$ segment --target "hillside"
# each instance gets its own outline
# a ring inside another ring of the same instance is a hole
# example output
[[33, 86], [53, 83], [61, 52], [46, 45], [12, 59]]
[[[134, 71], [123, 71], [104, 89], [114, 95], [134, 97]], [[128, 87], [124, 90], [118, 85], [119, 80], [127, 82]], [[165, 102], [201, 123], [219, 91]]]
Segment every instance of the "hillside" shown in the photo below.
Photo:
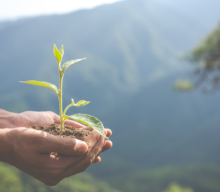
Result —
[[162, 192], [168, 186], [172, 183], [177, 183], [182, 186], [193, 189], [194, 192], [219, 192], [220, 186], [219, 182], [220, 174], [220, 169], [218, 166], [210, 165], [187, 165], [189, 166], [171, 167], [169, 166], [161, 168], [154, 169], [140, 170], [128, 175], [121, 175], [114, 178], [110, 179], [110, 183], [122, 191], [128, 192], [132, 192], [136, 191], [141, 192]]
[[0, 77], [1, 86], [0, 95], [0, 106], [11, 111], [36, 110], [52, 110], [58, 112], [57, 97], [52, 95], [53, 93], [44, 89], [19, 84], [18, 81], [33, 79], [45, 81], [58, 84], [56, 63], [52, 51], [54, 42], [59, 46], [63, 43], [65, 51], [64, 61], [78, 58], [87, 57], [87, 60], [77, 64], [68, 71], [64, 79], [64, 103], [68, 104], [72, 96], [75, 100], [82, 99], [91, 100], [91, 105], [86, 108], [87, 113], [102, 114], [102, 108], [107, 110], [117, 105], [117, 101], [123, 100], [128, 96], [139, 91], [145, 84], [149, 84], [160, 78], [169, 75], [186, 67], [180, 64], [178, 56], [198, 41], [203, 34], [203, 29], [200, 25], [191, 30], [191, 26], [195, 25], [195, 21], [191, 20], [183, 15], [178, 13], [173, 10], [159, 4], [154, 1], [136, 1], [128, 0], [109, 5], [101, 6], [91, 10], [83, 10], [64, 15], [43, 16], [41, 17], [19, 20], [15, 22], [9, 22], [0, 24], [0, 38], [1, 42], [0, 53], [0, 57], [1, 71], [4, 71]]
[[0, 188], [1, 192], [58, 192], [62, 191], [69, 192], [75, 191], [73, 192], [88, 192], [86, 191], [95, 192], [121, 192], [118, 190], [113, 188], [106, 183], [104, 182], [95, 180], [91, 175], [84, 173], [73, 177], [69, 177], [69, 178], [64, 180], [57, 185], [53, 187], [49, 187], [24, 173], [23, 173], [12, 167], [7, 166], [6, 164], [0, 163]]
[[219, 99], [220, 93], [213, 95], [204, 95], [199, 92], [189, 93], [185, 93], [177, 92], [172, 89], [173, 82], [178, 78], [178, 74], [158, 81], [151, 86], [144, 89], [139, 93], [126, 101], [116, 109], [111, 111], [102, 118], [106, 122], [106, 126], [111, 128], [115, 134], [113, 138], [113, 142], [117, 147], [112, 149], [109, 153], [128, 162], [133, 163], [142, 167], [152, 167], [173, 164], [202, 163], [220, 163], [220, 157], [218, 152], [220, 144], [218, 137], [220, 120], [219, 121], [220, 110], [217, 104]]

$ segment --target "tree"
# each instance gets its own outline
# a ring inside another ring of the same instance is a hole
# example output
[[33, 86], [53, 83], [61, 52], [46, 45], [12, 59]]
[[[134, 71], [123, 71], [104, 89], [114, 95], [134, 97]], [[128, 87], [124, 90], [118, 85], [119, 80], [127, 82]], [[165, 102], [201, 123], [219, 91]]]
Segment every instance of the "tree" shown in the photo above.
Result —
[[176, 89], [187, 90], [192, 90], [198, 87], [202, 87], [203, 92], [207, 92], [218, 89], [220, 88], [220, 26], [219, 26], [209, 34], [186, 58], [188, 60], [195, 64], [195, 67], [193, 73], [193, 81], [185, 80], [179, 80], [175, 83], [175, 87]]

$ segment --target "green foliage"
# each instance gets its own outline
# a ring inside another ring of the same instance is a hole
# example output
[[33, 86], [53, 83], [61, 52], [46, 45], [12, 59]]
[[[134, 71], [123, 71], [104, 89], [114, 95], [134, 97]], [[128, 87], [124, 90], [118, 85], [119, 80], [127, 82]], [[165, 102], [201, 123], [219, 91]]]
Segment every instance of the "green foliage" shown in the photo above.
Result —
[[53, 187], [49, 187], [25, 174], [21, 174], [23, 187], [23, 191], [21, 192], [63, 192], [61, 191], [68, 192], [120, 192], [119, 190], [115, 189], [109, 185], [105, 182], [98, 181], [93, 177], [90, 175], [86, 173], [82, 173], [65, 179], [55, 186]]
[[54, 54], [60, 68], [60, 63], [62, 59], [62, 55], [63, 53], [64, 55], [63, 45], [61, 48], [62, 54], [61, 53], [57, 48], [55, 44], [54, 45]]
[[64, 51], [63, 44], [60, 49], [61, 57], [63, 57], [64, 53]]
[[[220, 184], [219, 180], [220, 176], [220, 167], [211, 165], [192, 165], [190, 166], [173, 166], [157, 168], [152, 169], [138, 170], [134, 172], [130, 173], [123, 174], [116, 176], [107, 179], [113, 187], [117, 188], [122, 191], [129, 192], [137, 191], [140, 192], [164, 192], [164, 189], [170, 190], [172, 189], [190, 190], [189, 188], [193, 189], [193, 191], [198, 192], [220, 192]], [[185, 187], [179, 187], [171, 185], [171, 186], [167, 188], [168, 185], [173, 182], [178, 183], [178, 185]], [[179, 192], [178, 190], [173, 192]]]
[[62, 94], [62, 89], [63, 77], [65, 72], [68, 68], [76, 63], [85, 59], [86, 58], [80, 59], [72, 60], [65, 63], [61, 66], [62, 56], [63, 58], [64, 53], [63, 44], [61, 47], [60, 52], [57, 48], [55, 44], [54, 47], [54, 55], [58, 63], [59, 79], [60, 82], [59, 91], [56, 86], [50, 83], [32, 80], [26, 81], [21, 81], [19, 82], [33, 85], [47, 87], [53, 89], [56, 93], [58, 95], [60, 108], [61, 131], [63, 131], [64, 124], [65, 120], [69, 118], [82, 123], [89, 126], [93, 129], [95, 130], [103, 136], [107, 138], [104, 132], [104, 128], [102, 122], [95, 117], [85, 114], [77, 114], [70, 116], [65, 115], [66, 111], [72, 106], [81, 107], [86, 105], [90, 102], [88, 101], [82, 100], [75, 104], [74, 103], [73, 98], [71, 104], [67, 106], [63, 113], [63, 110], [62, 105], [63, 101]]
[[47, 87], [54, 90], [56, 93], [57, 94], [58, 94], [58, 90], [56, 86], [50, 83], [46, 82], [37, 81], [33, 80], [28, 80], [30, 81], [20, 81], [20, 83], [24, 83], [33, 85]]
[[61, 68], [62, 70], [62, 75], [63, 77], [64, 73], [66, 70], [67, 69], [71, 66], [78, 62], [83, 60], [87, 58], [81, 58], [83, 59], [78, 59], [69, 61], [64, 63]]
[[1, 163], [0, 164], [0, 191], [3, 192], [22, 192], [22, 183], [21, 183], [19, 178], [17, 174], [10, 168], [3, 165], [5, 164]]
[[62, 191], [69, 192], [75, 191], [73, 192], [120, 192], [119, 190], [115, 189], [106, 183], [104, 182], [98, 182], [90, 175], [83, 173], [85, 174], [80, 174], [66, 179], [64, 180], [59, 184], [55, 187], [52, 187], [52, 190], [54, 190], [54, 192], [58, 192]]
[[82, 100], [80, 101], [76, 104], [75, 104], [73, 99], [71, 99], [72, 103], [66, 107], [63, 113], [63, 115], [65, 115], [68, 109], [73, 106], [80, 107], [82, 107], [90, 103], [89, 101]]
[[167, 190], [163, 191], [164, 192], [193, 192], [193, 190], [189, 188], [184, 188], [180, 186], [176, 183], [171, 183]]
[[69, 118], [84, 124], [89, 126], [90, 127], [94, 129], [99, 133], [106, 138], [107, 138], [104, 133], [104, 128], [102, 122], [100, 120], [93, 116], [85, 114], [82, 114], [78, 113], [80, 114], [75, 114], [70, 116], [64, 115], [64, 119], [68, 119]]
[[90, 103], [89, 101], [82, 100], [80, 101], [76, 104], [74, 106], [78, 107], [82, 107]]
[[9, 166], [3, 163], [0, 163], [0, 192], [64, 192], [116, 192], [120, 192], [119, 190], [115, 189], [106, 183], [107, 182], [102, 182], [97, 180], [93, 177], [87, 173], [78, 174], [74, 176], [67, 178], [62, 181], [57, 185], [53, 187], [50, 187], [35, 179], [27, 174], [20, 171], [11, 166]]
[[189, 82], [178, 82], [178, 87], [176, 84], [175, 87], [179, 90], [183, 90], [188, 91], [200, 86], [205, 83], [208, 83], [208, 88], [207, 90], [207, 86], [202, 88], [205, 93], [213, 89], [219, 89], [220, 77], [219, 71], [220, 67], [220, 26], [219, 26], [214, 30], [193, 50], [192, 51], [189, 56], [186, 56], [186, 59], [197, 64], [197, 65], [194, 70], [194, 75], [196, 78], [193, 83]]
[[200, 43], [198, 47], [197, 47], [193, 50], [191, 56], [190, 54], [190, 59], [193, 61], [199, 62], [200, 63], [202, 67], [206, 68], [208, 70], [213, 70], [219, 67], [220, 65], [219, 61], [220, 57], [220, 26], [219, 26], [208, 35], [208, 37]]

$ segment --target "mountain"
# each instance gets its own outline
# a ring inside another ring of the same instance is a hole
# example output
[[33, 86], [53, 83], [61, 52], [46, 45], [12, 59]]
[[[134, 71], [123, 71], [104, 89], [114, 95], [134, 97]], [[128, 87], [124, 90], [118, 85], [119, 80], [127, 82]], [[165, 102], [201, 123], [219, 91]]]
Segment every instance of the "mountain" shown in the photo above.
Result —
[[112, 138], [113, 142], [116, 147], [109, 151], [108, 155], [116, 157], [128, 163], [136, 165], [138, 167], [154, 167], [177, 164], [175, 165], [198, 163], [214, 163], [219, 164], [220, 158], [218, 151], [218, 147], [220, 143], [218, 136], [220, 132], [219, 125], [220, 110], [218, 104], [220, 93], [212, 95], [204, 95], [198, 91], [189, 93], [183, 93], [172, 90], [173, 83], [180, 75], [177, 74], [160, 80], [152, 85], [147, 87], [123, 103], [117, 108], [104, 115], [103, 118], [106, 126], [112, 129], [114, 137]]
[[197, 42], [207, 28], [197, 25], [197, 22], [153, 0], [145, 1], [137, 0], [139, 1], [128, 0], [119, 2], [114, 4], [101, 6], [91, 10], [83, 10], [64, 15], [54, 15], [23, 19], [13, 22], [0, 23], [0, 38], [1, 42], [0, 53], [1, 74], [0, 79], [1, 85], [0, 96], [0, 106], [8, 110], [19, 112], [25, 110], [52, 110], [58, 113], [58, 100], [51, 90], [20, 84], [17, 82], [34, 79], [58, 84], [58, 79], [57, 66], [52, 51], [54, 42], [59, 46], [63, 43], [65, 51], [64, 61], [78, 58], [87, 57], [87, 60], [78, 63], [66, 72], [64, 79], [64, 104], [69, 104], [71, 96], [76, 100], [82, 99], [91, 100], [91, 104], [84, 110], [88, 113], [99, 114], [103, 114], [103, 109], [107, 110], [117, 105], [117, 103], [142, 89], [146, 84], [150, 84], [156, 80], [186, 68], [180, 61], [178, 57]]
[[203, 1], [197, 0], [189, 0], [181, 1], [169, 0], [165, 1], [161, 0], [156, 0], [156, 2], [166, 7], [176, 11], [193, 20], [197, 22], [197, 25], [199, 25], [203, 26], [204, 30], [209, 29], [205, 32], [208, 33], [210, 29], [216, 27], [216, 24], [219, 23], [220, 17], [220, 15], [218, 11], [219, 2], [218, 0], [214, 0], [206, 1], [208, 0]]
[[[202, 94], [199, 90], [194, 92], [178, 92], [172, 89], [173, 82], [182, 74], [177, 74], [159, 80], [150, 86], [146, 86], [140, 92], [126, 100], [116, 108], [103, 115], [101, 119], [105, 122], [105, 126], [111, 128], [113, 135], [111, 139], [113, 142], [113, 148], [106, 153], [101, 155], [103, 162], [94, 166], [90, 167], [88, 171], [100, 179], [107, 181], [114, 187], [122, 191], [144, 191], [159, 192], [163, 190], [169, 183], [176, 182], [186, 187], [191, 187], [195, 192], [204, 191], [219, 191], [219, 185], [217, 185], [220, 178], [217, 172], [220, 160], [219, 149], [220, 142], [219, 139], [220, 109], [218, 104], [220, 93], [208, 95]], [[186, 167], [191, 164], [191, 169]]]

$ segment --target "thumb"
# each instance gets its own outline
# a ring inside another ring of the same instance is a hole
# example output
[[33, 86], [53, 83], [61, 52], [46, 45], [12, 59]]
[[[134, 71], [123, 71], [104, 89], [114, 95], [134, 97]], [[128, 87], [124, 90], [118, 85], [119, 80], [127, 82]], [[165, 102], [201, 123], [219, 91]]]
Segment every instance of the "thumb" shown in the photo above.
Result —
[[87, 144], [83, 141], [77, 139], [71, 138], [61, 138], [48, 134], [44, 137], [43, 142], [41, 149], [39, 149], [40, 152], [47, 153], [56, 152], [60, 154], [67, 155], [81, 155], [87, 152], [88, 148]]

